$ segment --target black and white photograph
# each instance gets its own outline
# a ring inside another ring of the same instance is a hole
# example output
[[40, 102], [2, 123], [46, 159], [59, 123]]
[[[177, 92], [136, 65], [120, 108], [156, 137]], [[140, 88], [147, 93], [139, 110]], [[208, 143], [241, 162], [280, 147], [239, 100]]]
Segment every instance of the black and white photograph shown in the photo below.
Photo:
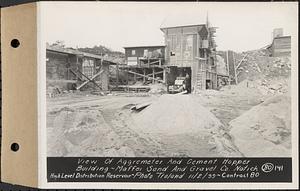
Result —
[[48, 4], [45, 13], [46, 51], [47, 141], [47, 156], [54, 157], [240, 157], [291, 157], [291, 64], [291, 50], [292, 36], [295, 20], [289, 12], [292, 7], [287, 4], [255, 7], [251, 3], [243, 4], [233, 11], [230, 5], [209, 3], [157, 3], [129, 3], [125, 4], [111, 3], [71, 3], [62, 3]]
[[1, 26], [1, 100], [1, 181], [9, 184], [47, 189], [151, 189], [186, 190], [215, 189], [299, 189], [298, 52], [298, 2], [233, 2], [209, 1], [205, 2], [97, 1], [39, 1], [15, 5], [9, 5], [0, 8]]

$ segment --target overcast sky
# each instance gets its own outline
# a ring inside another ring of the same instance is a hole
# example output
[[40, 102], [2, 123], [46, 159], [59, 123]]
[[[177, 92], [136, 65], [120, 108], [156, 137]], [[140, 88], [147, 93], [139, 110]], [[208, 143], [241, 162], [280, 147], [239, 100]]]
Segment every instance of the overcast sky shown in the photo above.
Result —
[[218, 28], [216, 35], [217, 50], [233, 50], [238, 52], [248, 50], [257, 49], [265, 46], [271, 42], [271, 35], [274, 28], [284, 28], [284, 35], [296, 35], [297, 23], [297, 3], [243, 3], [174, 3], [120, 3], [116, 2], [112, 3], [102, 2], [42, 2], [41, 11], [46, 41], [51, 43], [57, 40], [63, 40], [67, 46], [76, 47], [92, 47], [95, 45], [103, 45], [114, 50], [124, 51], [123, 46], [158, 45], [164, 45], [164, 39], [163, 34], [159, 27], [171, 25], [201, 24], [206, 22], [207, 12], [210, 24]]

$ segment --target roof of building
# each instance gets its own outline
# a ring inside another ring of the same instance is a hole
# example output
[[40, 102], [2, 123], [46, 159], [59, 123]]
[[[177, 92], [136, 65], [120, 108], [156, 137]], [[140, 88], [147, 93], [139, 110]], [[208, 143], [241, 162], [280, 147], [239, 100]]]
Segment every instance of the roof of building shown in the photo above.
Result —
[[176, 25], [164, 27], [159, 28], [162, 30], [163, 29], [175, 28], [186, 27], [203, 26], [206, 26], [206, 24], [192, 24], [188, 25]]
[[51, 46], [47, 45], [46, 49], [52, 51], [62, 53], [76, 55], [87, 57], [98, 59], [102, 59], [102, 56], [89, 53], [79, 51], [75, 49], [67, 48], [63, 48], [55, 46]]
[[276, 36], [278, 37], [274, 37], [274, 39], [287, 38], [291, 38], [291, 36]]
[[274, 37], [271, 44], [268, 45], [262, 48], [269, 49], [271, 48], [273, 44], [275, 39], [287, 38], [291, 38], [291, 36], [277, 36], [279, 37]]
[[55, 46], [49, 46], [47, 43], [46, 50], [50, 51], [55, 52], [66, 54], [77, 55], [82, 57], [86, 57], [98, 59], [104, 59], [102, 60], [108, 62], [108, 63], [113, 65], [118, 63], [119, 64], [123, 64], [121, 60], [120, 62], [120, 59], [114, 58], [106, 55], [102, 56], [93, 54], [80, 51], [76, 50], [77, 49], [67, 48], [63, 48]]
[[167, 46], [163, 45], [154, 45], [146, 46], [142, 45], [144, 46], [129, 46], [123, 47], [124, 49], [133, 48], [154, 48], [158, 47], [162, 48]]

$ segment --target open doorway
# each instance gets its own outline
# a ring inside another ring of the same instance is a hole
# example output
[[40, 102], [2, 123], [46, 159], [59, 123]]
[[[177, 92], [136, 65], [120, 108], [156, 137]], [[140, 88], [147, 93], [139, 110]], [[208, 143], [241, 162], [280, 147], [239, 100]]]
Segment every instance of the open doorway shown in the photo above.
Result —
[[171, 93], [179, 93], [183, 91], [186, 91], [187, 93], [191, 93], [191, 77], [192, 79], [191, 73], [192, 75], [191, 67], [174, 67], [168, 75], [168, 92]]
[[209, 79], [207, 79], [206, 82], [206, 89], [212, 89], [212, 81]]

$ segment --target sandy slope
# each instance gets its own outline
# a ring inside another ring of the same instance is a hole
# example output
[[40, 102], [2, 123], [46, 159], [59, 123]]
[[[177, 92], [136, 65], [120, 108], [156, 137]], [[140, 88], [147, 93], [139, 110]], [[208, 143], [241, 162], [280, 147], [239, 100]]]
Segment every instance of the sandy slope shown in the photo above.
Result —
[[235, 119], [230, 122], [231, 129], [230, 132], [234, 139], [234, 142], [241, 152], [246, 156], [252, 157], [277, 156], [291, 156], [291, 101], [289, 95], [279, 95], [271, 98], [267, 100], [259, 105], [254, 107], [239, 117]]

